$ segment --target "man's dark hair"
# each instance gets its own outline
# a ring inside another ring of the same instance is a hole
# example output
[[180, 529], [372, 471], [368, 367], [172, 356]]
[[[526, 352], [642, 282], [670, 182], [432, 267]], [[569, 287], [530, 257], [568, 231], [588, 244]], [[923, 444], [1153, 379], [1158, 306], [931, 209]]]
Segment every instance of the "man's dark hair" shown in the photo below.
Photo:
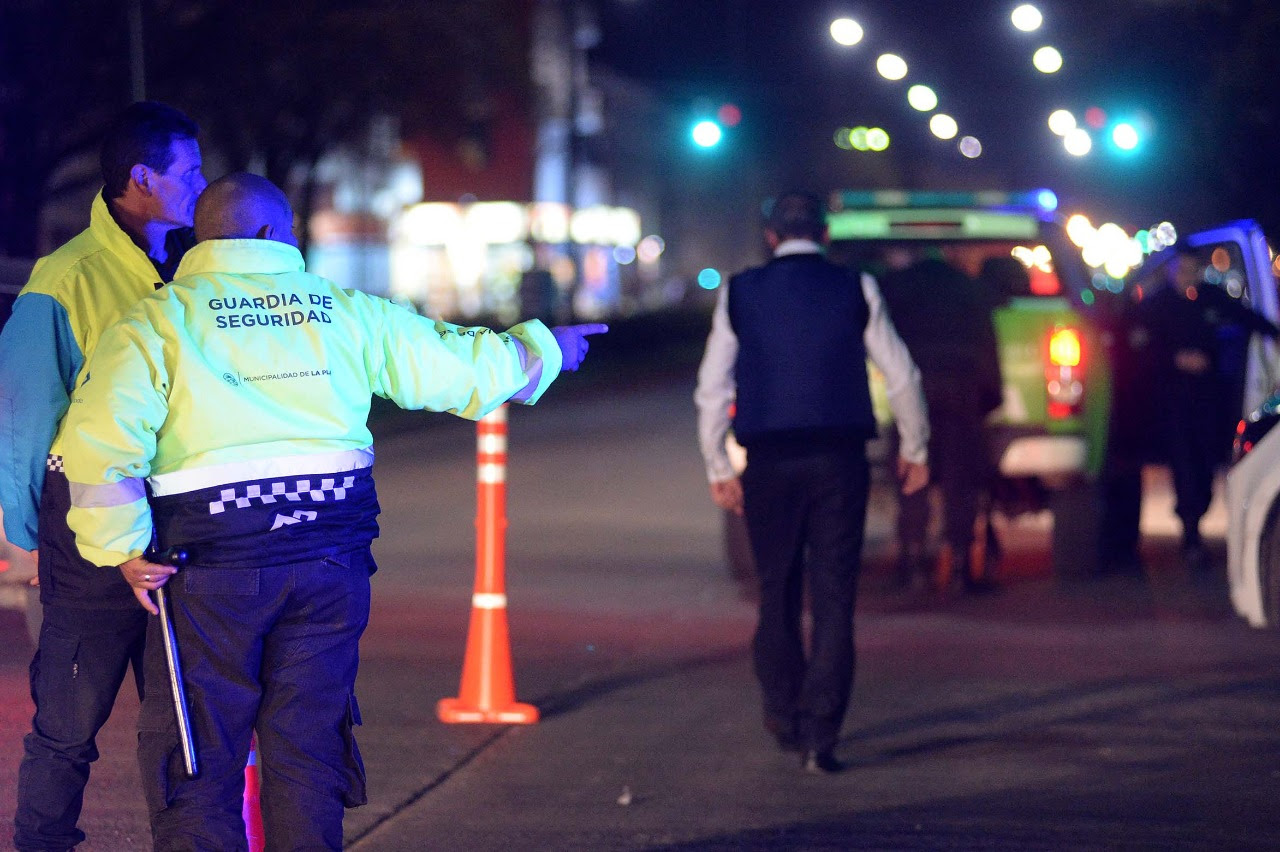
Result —
[[135, 164], [142, 164], [163, 173], [171, 166], [174, 158], [172, 143], [175, 139], [197, 139], [198, 127], [195, 122], [179, 110], [162, 103], [145, 101], [132, 104], [113, 120], [105, 133], [100, 155], [100, 161], [104, 186], [104, 199], [115, 199], [123, 195], [130, 178], [130, 171]]
[[795, 239], [821, 240], [826, 232], [826, 212], [825, 203], [815, 195], [799, 192], [789, 192], [776, 199], [769, 212], [765, 224], [780, 240]]

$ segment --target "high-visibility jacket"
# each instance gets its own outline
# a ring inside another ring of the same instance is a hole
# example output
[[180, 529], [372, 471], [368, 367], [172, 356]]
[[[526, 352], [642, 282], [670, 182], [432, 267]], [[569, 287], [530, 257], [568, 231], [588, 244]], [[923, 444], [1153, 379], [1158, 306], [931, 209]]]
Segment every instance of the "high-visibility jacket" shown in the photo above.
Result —
[[163, 285], [160, 274], [147, 256], [116, 223], [100, 193], [92, 202], [89, 227], [51, 254], [38, 261], [28, 281], [15, 302], [11, 316], [0, 335], [0, 495], [6, 539], [27, 551], [37, 546], [38, 512], [47, 464], [60, 469], [62, 452], [59, 427], [85, 360], [91, 354], [101, 334], [131, 306]]
[[367, 544], [376, 535], [372, 437], [366, 424], [373, 393], [409, 409], [432, 409], [476, 420], [507, 400], [534, 403], [561, 371], [561, 352], [553, 335], [537, 320], [500, 332], [430, 320], [399, 306], [306, 273], [298, 249], [278, 241], [209, 240], [189, 250], [172, 284], [141, 302], [103, 336], [74, 395], [64, 430], [65, 467], [73, 497], [68, 519], [82, 556], [98, 565], [117, 565], [143, 553], [155, 533], [159, 546], [183, 545], [198, 563], [231, 567], [301, 559]]

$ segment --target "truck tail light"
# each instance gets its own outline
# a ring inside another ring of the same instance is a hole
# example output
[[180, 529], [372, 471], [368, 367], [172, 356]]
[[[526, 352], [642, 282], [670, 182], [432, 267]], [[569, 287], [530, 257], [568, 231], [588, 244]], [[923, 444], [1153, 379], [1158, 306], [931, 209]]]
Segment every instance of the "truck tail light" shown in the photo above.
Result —
[[1081, 360], [1081, 344], [1079, 334], [1074, 328], [1062, 328], [1054, 331], [1050, 337], [1049, 346], [1050, 364], [1059, 367], [1079, 367]]
[[1080, 333], [1076, 328], [1058, 327], [1051, 332], [1047, 342], [1047, 355], [1045, 373], [1048, 416], [1052, 419], [1060, 419], [1077, 415], [1082, 409], [1084, 389], [1082, 378], [1083, 349]]

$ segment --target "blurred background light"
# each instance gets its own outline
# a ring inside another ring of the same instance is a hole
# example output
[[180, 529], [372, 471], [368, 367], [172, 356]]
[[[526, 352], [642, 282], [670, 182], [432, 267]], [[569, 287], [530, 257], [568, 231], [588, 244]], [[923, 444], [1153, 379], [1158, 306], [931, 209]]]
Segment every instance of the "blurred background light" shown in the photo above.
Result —
[[1035, 51], [1032, 61], [1035, 68], [1043, 73], [1050, 74], [1055, 73], [1061, 69], [1063, 64], [1063, 59], [1059, 51], [1051, 46], [1044, 46]]
[[722, 280], [721, 274], [715, 268], [703, 268], [697, 275], [697, 282], [702, 289], [712, 290], [716, 289], [720, 284]]
[[1076, 128], [1065, 134], [1063, 142], [1066, 151], [1073, 156], [1082, 157], [1088, 154], [1092, 148], [1092, 139], [1088, 132], [1082, 128]]
[[857, 44], [863, 39], [864, 30], [855, 20], [846, 17], [833, 20], [830, 26], [830, 32], [833, 39], [842, 46], [852, 46]]
[[954, 118], [944, 113], [937, 113], [931, 117], [929, 124], [930, 130], [936, 137], [945, 140], [953, 139], [958, 133], [958, 125]]
[[692, 139], [699, 147], [708, 148], [716, 146], [721, 140], [724, 132], [716, 122], [708, 120], [701, 120], [694, 125], [691, 132]]
[[1043, 22], [1043, 17], [1039, 9], [1030, 4], [1023, 4], [1013, 9], [1011, 13], [1011, 20], [1014, 27], [1022, 32], [1032, 32], [1040, 28]]
[[1083, 247], [1095, 231], [1087, 216], [1078, 213], [1068, 217], [1065, 227], [1068, 237], [1077, 247]]
[[1065, 109], [1058, 109], [1051, 113], [1048, 118], [1048, 125], [1051, 131], [1060, 136], [1064, 136], [1069, 132], [1077, 127], [1077, 122], [1073, 113]]
[[1116, 147], [1124, 151], [1132, 151], [1138, 147], [1140, 140], [1138, 130], [1134, 125], [1127, 122], [1120, 122], [1113, 127], [1111, 134], [1112, 140]]
[[725, 103], [718, 108], [717, 113], [717, 118], [721, 124], [727, 127], [735, 127], [742, 121], [742, 113], [740, 108], [732, 103]]
[[866, 145], [869, 150], [878, 152], [886, 150], [890, 144], [890, 136], [886, 131], [878, 127], [872, 127], [867, 130], [866, 137]]
[[1178, 235], [1176, 228], [1169, 221], [1164, 221], [1155, 226], [1151, 231], [1152, 236], [1157, 248], [1162, 248], [1171, 246], [1177, 241]]
[[908, 66], [905, 60], [896, 54], [886, 53], [878, 57], [876, 64], [878, 73], [886, 79], [893, 81], [901, 80], [908, 75]]
[[918, 111], [925, 112], [931, 111], [938, 106], [938, 98], [934, 90], [925, 85], [915, 84], [908, 89], [907, 98], [909, 105]]
[[1084, 113], [1085, 124], [1089, 127], [1096, 130], [1100, 129], [1105, 126], [1107, 119], [1107, 114], [1102, 108], [1095, 106], [1090, 106]]
[[982, 146], [980, 140], [972, 136], [963, 136], [958, 144], [961, 154], [967, 158], [973, 159], [982, 155]]
[[637, 255], [639, 259], [642, 263], [654, 263], [659, 259], [665, 249], [665, 241], [660, 237], [656, 235], [648, 235], [639, 241], [636, 247]]

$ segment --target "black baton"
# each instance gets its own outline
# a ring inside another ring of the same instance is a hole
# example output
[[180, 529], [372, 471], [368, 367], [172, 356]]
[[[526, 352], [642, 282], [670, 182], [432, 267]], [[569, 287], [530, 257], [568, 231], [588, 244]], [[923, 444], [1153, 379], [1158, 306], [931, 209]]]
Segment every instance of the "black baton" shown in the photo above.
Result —
[[[155, 589], [155, 599], [159, 614], [164, 650], [186, 775], [192, 779], [199, 773], [188, 709], [177, 641], [167, 604], [167, 596], [163, 585]], [[187, 551], [174, 547], [157, 556], [154, 561], [180, 568], [185, 566], [188, 560]]]

